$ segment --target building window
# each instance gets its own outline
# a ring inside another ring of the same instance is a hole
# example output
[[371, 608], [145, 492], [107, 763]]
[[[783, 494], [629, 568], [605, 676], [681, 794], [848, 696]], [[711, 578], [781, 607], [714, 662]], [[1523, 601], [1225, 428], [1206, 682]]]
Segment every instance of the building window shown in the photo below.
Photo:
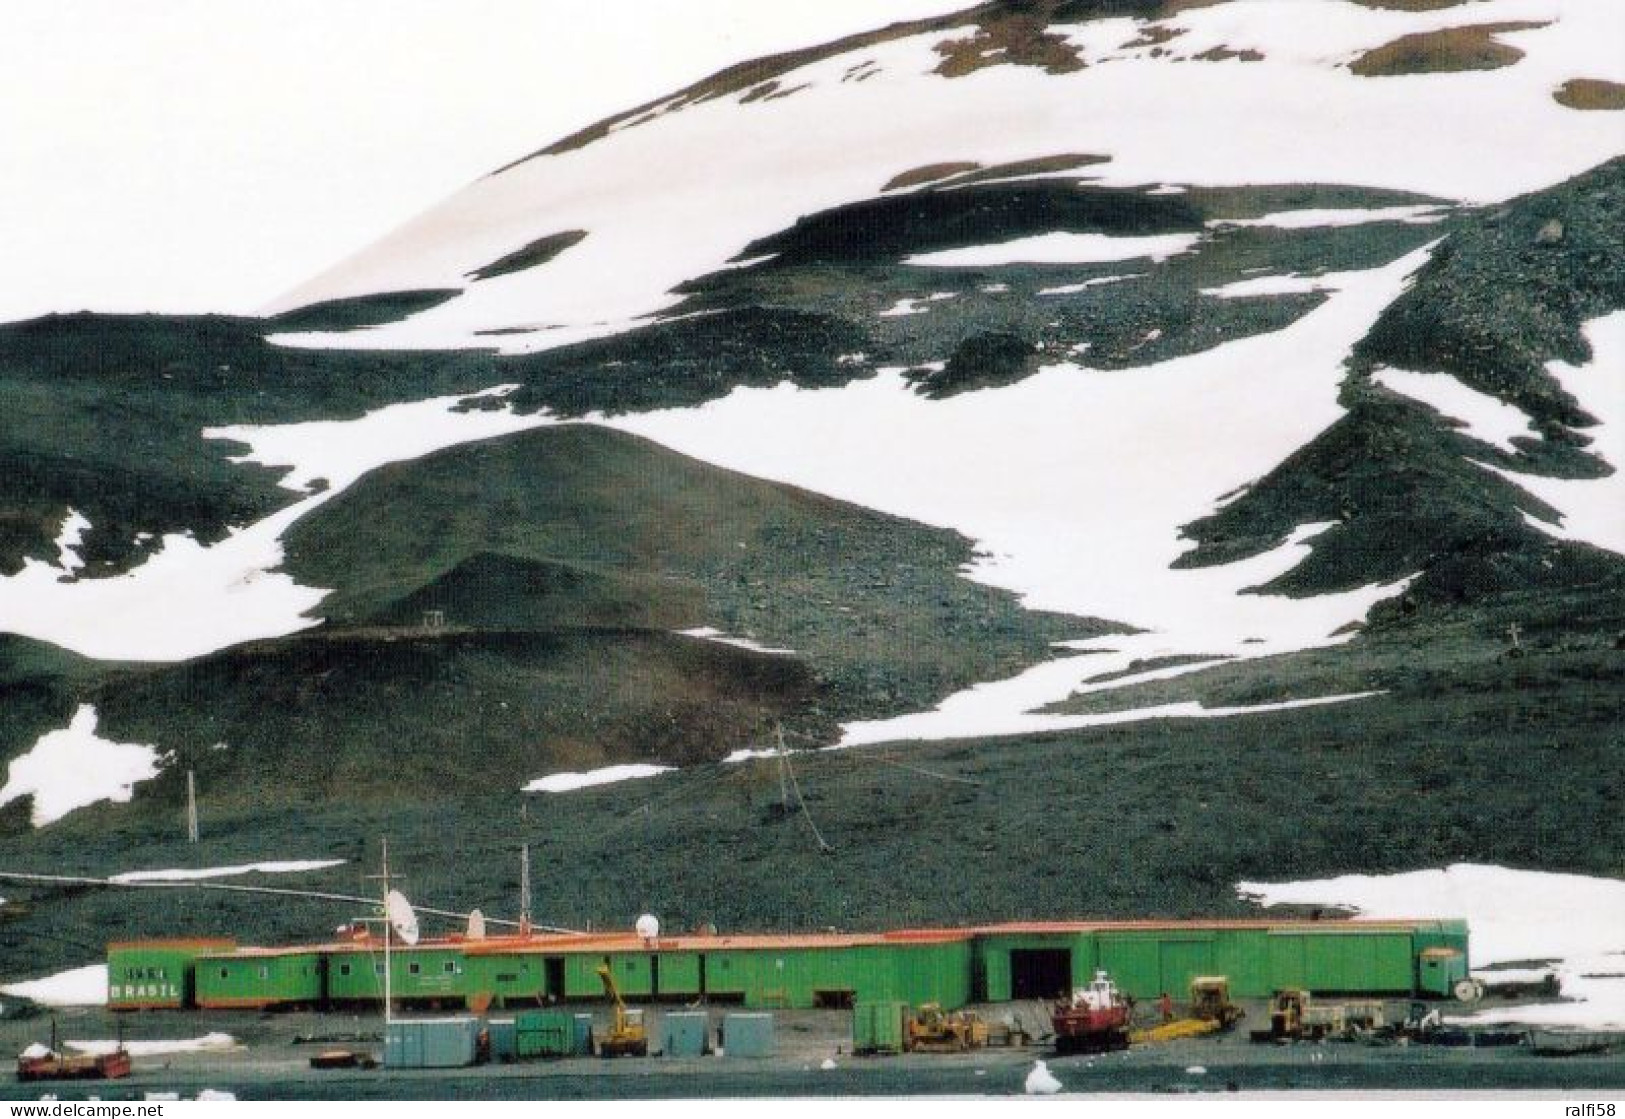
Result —
[[344, 963], [340, 965], [339, 970], [341, 976], [349, 976], [351, 973], [351, 965], [348, 963]]
[[419, 975], [421, 972], [421, 965], [416, 962], [409, 963], [409, 973], [413, 975]]
[[456, 974], [458, 971], [458, 967], [455, 961], [451, 960], [446, 960], [443, 965], [443, 971], [447, 974]]
[[382, 962], [375, 962], [374, 966], [375, 974], [381, 977], [384, 973], [384, 966]]
[[259, 978], [263, 980], [269, 978], [269, 966], [262, 965], [258, 970]]
[[229, 970], [225, 967], [221, 967], [219, 970], [219, 977], [223, 980], [229, 978]]

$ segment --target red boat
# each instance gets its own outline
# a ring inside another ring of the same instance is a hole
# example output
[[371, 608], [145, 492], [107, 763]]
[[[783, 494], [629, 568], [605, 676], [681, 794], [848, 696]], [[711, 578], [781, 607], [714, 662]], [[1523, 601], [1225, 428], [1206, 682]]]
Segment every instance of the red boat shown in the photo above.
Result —
[[81, 1055], [69, 1056], [50, 1051], [42, 1055], [21, 1055], [17, 1061], [17, 1077], [19, 1081], [70, 1080], [96, 1080], [124, 1078], [130, 1076], [132, 1067], [129, 1053], [121, 1049], [111, 1053], [96, 1055]]
[[1070, 999], [1061, 1000], [1055, 1005], [1052, 1016], [1057, 1052], [1062, 1053], [1095, 1052], [1128, 1048], [1131, 1003], [1121, 993], [1105, 971], [1097, 971], [1092, 982], [1086, 987], [1075, 989]]

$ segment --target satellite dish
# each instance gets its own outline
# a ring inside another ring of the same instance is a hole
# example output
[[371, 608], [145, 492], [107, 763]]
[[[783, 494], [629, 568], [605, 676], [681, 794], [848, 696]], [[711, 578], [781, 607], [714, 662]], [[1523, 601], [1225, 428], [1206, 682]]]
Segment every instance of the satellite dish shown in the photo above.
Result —
[[466, 933], [467, 940], [483, 940], [487, 937], [486, 921], [482, 911], [476, 908], [469, 915]]
[[660, 925], [658, 919], [654, 915], [645, 914], [638, 918], [635, 925], [636, 935], [645, 940], [653, 940], [659, 937]]
[[387, 896], [386, 905], [386, 917], [399, 939], [408, 946], [415, 945], [420, 937], [420, 929], [415, 911], [407, 899], [399, 891], [391, 890]]

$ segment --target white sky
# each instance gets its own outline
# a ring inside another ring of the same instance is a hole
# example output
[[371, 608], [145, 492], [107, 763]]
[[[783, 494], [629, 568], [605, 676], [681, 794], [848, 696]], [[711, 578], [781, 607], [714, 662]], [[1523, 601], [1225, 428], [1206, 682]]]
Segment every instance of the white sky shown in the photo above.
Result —
[[970, 0], [826, 0], [791, 5], [760, 0], [645, 0], [619, 5], [573, 0], [82, 0], [6, 0], [0, 17], [0, 322], [60, 309], [251, 312], [470, 181], [601, 117], [664, 94], [733, 62], [900, 20], [969, 6]]

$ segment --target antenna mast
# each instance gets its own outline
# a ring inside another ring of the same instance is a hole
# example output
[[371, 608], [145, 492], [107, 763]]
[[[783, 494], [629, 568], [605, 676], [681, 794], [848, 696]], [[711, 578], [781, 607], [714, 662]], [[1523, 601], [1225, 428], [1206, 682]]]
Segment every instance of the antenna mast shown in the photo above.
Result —
[[520, 918], [520, 935], [529, 936], [531, 932], [531, 885], [529, 847], [527, 842], [521, 846]]
[[393, 877], [389, 869], [387, 836], [381, 839], [381, 873], [367, 877], [380, 881], [382, 893], [384, 942], [384, 964], [383, 1007], [386, 1030], [392, 1019], [392, 980], [391, 947], [393, 923], [389, 902]]
[[187, 770], [187, 828], [188, 842], [196, 845], [199, 841], [199, 831], [195, 787], [195, 775], [192, 769]]

